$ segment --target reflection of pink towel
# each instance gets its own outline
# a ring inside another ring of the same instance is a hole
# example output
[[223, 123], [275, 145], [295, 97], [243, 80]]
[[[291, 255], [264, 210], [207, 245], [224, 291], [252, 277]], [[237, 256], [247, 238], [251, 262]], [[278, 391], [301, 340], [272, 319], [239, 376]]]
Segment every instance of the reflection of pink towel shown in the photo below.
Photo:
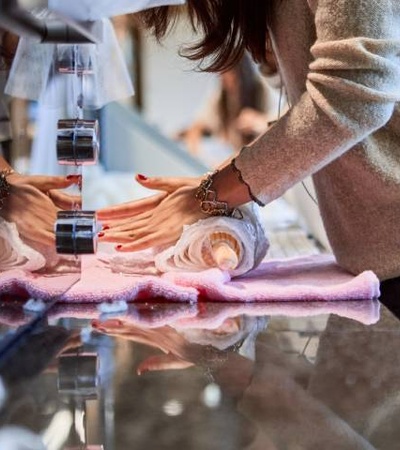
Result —
[[[253, 317], [260, 316], [308, 317], [320, 315], [334, 314], [341, 317], [352, 319], [367, 325], [376, 323], [379, 319], [379, 312], [380, 304], [377, 300], [355, 301], [315, 302], [283, 302], [253, 303], [249, 304], [225, 302], [189, 303], [166, 303], [156, 299], [150, 303], [146, 302], [131, 303], [127, 312], [112, 314], [112, 317], [128, 322], [135, 326], [146, 328], [157, 328], [167, 325], [181, 329], [205, 329], [212, 330], [221, 326], [226, 319], [244, 315]], [[61, 318], [98, 319], [101, 315], [95, 304], [64, 303], [53, 306], [47, 316], [53, 320]], [[11, 308], [6, 308], [0, 311], [0, 323], [14, 326], [23, 325], [30, 316], [13, 303]]]
[[379, 297], [379, 281], [373, 272], [367, 271], [355, 277], [338, 267], [331, 255], [314, 255], [294, 259], [265, 261], [256, 269], [241, 277], [231, 280], [226, 272], [215, 269], [195, 273], [171, 272], [159, 276], [151, 275], [146, 276], [114, 273], [92, 255], [83, 259], [83, 269], [80, 281], [67, 290], [66, 288], [75, 275], [46, 278], [19, 270], [0, 273], [0, 292], [12, 292], [23, 287], [29, 295], [46, 299], [61, 295], [61, 299], [67, 302], [99, 302], [111, 300], [123, 300], [132, 301], [160, 297], [175, 301], [196, 301], [200, 299], [243, 302], [360, 300], [372, 299]]
[[[224, 302], [211, 302], [194, 304], [148, 303], [140, 303], [132, 304], [126, 313], [113, 315], [112, 316], [145, 328], [157, 328], [167, 325], [183, 329], [215, 329], [221, 326], [226, 319], [244, 315], [253, 317], [262, 316], [308, 317], [320, 315], [333, 314], [358, 321], [367, 325], [376, 323], [379, 319], [380, 304], [377, 300], [355, 301], [347, 301], [323, 302], [285, 302], [253, 303], [249, 304]], [[99, 311], [95, 305], [64, 305], [56, 305], [50, 312], [50, 318], [74, 317], [79, 318], [94, 319], [99, 317]]]

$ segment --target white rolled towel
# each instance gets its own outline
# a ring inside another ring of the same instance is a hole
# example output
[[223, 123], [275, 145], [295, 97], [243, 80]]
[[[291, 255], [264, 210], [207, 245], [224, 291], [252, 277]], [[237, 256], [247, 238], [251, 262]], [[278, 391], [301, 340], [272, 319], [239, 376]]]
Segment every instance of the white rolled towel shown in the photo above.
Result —
[[265, 256], [269, 247], [269, 243], [260, 222], [258, 205], [250, 204], [240, 208], [243, 215], [243, 220], [227, 217], [212, 217], [199, 221], [191, 226], [185, 226], [182, 235], [175, 245], [155, 255], [155, 266], [160, 272], [183, 271], [200, 271], [215, 267], [228, 271], [232, 277], [241, 275], [257, 267]]

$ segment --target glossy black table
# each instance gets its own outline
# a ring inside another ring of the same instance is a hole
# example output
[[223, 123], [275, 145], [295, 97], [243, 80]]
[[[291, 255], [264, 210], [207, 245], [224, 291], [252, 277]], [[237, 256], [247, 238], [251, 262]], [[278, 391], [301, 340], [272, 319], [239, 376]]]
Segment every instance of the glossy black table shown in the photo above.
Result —
[[[147, 449], [240, 450], [364, 449], [395, 450], [400, 449], [400, 325], [393, 302], [388, 304], [394, 313], [379, 301], [305, 304], [246, 305], [209, 303], [187, 304], [152, 302], [131, 304], [127, 313], [110, 316], [101, 315], [95, 305], [54, 305], [45, 315], [26, 313], [17, 298], [2, 298], [0, 312], [0, 344], [9, 341], [0, 355], [0, 449], [101, 449], [114, 450]], [[400, 299], [396, 290], [389, 289], [384, 298]]]

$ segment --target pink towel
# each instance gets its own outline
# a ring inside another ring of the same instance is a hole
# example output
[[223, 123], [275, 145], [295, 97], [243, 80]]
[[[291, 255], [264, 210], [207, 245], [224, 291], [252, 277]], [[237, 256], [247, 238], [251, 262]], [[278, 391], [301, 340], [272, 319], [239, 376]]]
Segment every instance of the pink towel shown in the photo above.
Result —
[[208, 300], [238, 302], [309, 301], [366, 300], [379, 297], [379, 280], [373, 272], [366, 271], [355, 277], [339, 267], [331, 255], [314, 255], [312, 256], [281, 260], [266, 260], [256, 269], [241, 277], [230, 279], [229, 274], [218, 269], [212, 269], [195, 273], [172, 272], [161, 275], [139, 275], [114, 273], [103, 263], [93, 256], [83, 257], [81, 279], [68, 290], [76, 275], [61, 275], [57, 277], [47, 277], [18, 270], [11, 270], [0, 274], [0, 293], [13, 293], [23, 289], [31, 296], [45, 300], [58, 296], [64, 302], [100, 302], [116, 300], [132, 301], [156, 298], [162, 298], [172, 301], [195, 302], [199, 300]]

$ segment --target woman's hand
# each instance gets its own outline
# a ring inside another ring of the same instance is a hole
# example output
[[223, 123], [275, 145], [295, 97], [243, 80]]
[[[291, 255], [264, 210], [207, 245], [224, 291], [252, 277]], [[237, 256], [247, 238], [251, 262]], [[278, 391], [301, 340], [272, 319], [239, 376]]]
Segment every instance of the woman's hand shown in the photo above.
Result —
[[185, 186], [190, 187], [197, 187], [200, 183], [203, 177], [146, 177], [142, 175], [136, 175], [135, 180], [143, 186], [149, 189], [154, 190], [166, 192], [170, 194], [180, 188]]
[[130, 218], [146, 212], [149, 212], [155, 208], [165, 199], [167, 195], [172, 193], [184, 186], [190, 186], [195, 187], [200, 184], [201, 178], [193, 177], [151, 177], [149, 178], [139, 174], [135, 178], [138, 183], [150, 190], [160, 191], [160, 193], [143, 199], [132, 201], [109, 207], [104, 208], [97, 211], [97, 216], [99, 220], [108, 221], [113, 221], [126, 218]]
[[[148, 209], [132, 218], [119, 220], [111, 220], [105, 223], [104, 232], [99, 234], [100, 241], [111, 242], [118, 242], [117, 250], [123, 252], [137, 251], [156, 246], [172, 245], [178, 240], [181, 235], [184, 225], [190, 225], [205, 217], [205, 214], [201, 212], [199, 204], [195, 197], [196, 187], [185, 186], [177, 189], [171, 194], [164, 196], [155, 207]], [[115, 219], [119, 219], [122, 217], [128, 217], [129, 207], [125, 206], [125, 216], [119, 215], [120, 211], [115, 214]], [[149, 199], [145, 199], [138, 202], [144, 202]], [[130, 213], [134, 212], [131, 208]]]
[[168, 326], [156, 328], [142, 328], [118, 319], [110, 319], [105, 321], [93, 320], [91, 325], [97, 332], [116, 337], [147, 345], [160, 350], [164, 353], [153, 355], [140, 363], [137, 369], [138, 375], [150, 371], [155, 371], [183, 369], [193, 366], [201, 357], [202, 353], [202, 349], [199, 345], [190, 343], [173, 328]]

